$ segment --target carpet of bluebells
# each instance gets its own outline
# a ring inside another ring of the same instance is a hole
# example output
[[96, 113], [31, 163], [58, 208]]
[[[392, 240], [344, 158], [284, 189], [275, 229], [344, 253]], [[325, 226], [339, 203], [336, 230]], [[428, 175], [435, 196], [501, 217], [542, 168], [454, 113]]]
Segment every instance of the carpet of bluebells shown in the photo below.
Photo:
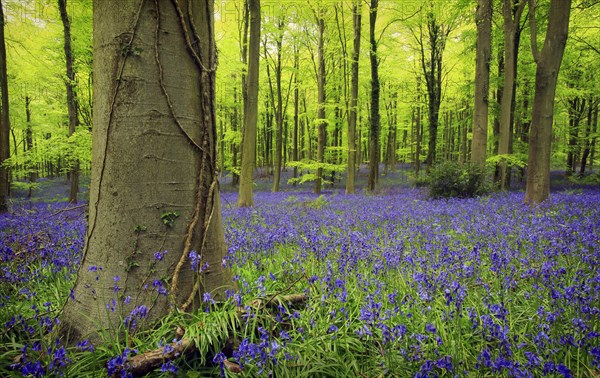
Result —
[[[223, 193], [223, 210], [229, 263], [239, 288], [225, 305], [215, 304], [207, 292], [201, 316], [205, 324], [240, 305], [243, 309], [232, 354], [215, 351], [205, 363], [213, 367], [200, 375], [185, 361], [166, 362], [154, 376], [184, 376], [233, 375], [224, 368], [225, 358], [242, 366], [243, 376], [436, 377], [494, 376], [517, 377], [600, 377], [600, 189], [553, 193], [551, 199], [535, 209], [523, 204], [523, 192], [472, 199], [430, 200], [417, 189], [400, 189], [384, 194], [347, 196], [331, 193], [318, 196], [307, 193], [256, 193], [254, 208], [236, 208], [236, 194]], [[82, 248], [86, 222], [83, 210], [59, 211], [66, 206], [23, 203], [0, 220], [0, 375], [28, 376], [104, 376], [109, 368], [125, 377], [128, 356], [158, 345], [125, 345], [109, 359], [92, 362], [105, 356], [85, 342], [69, 349], [55, 339], [47, 339], [56, 323], [57, 311], [68, 294]], [[306, 292], [307, 302], [279, 305], [269, 309], [245, 305], [253, 299]]]

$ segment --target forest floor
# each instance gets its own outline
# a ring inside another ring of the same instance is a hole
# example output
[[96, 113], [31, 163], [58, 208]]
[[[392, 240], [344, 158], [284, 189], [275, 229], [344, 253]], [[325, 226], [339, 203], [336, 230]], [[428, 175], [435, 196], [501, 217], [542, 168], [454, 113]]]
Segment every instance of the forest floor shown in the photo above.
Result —
[[[523, 188], [478, 198], [431, 200], [423, 188], [411, 188], [409, 170], [405, 167], [382, 177], [377, 194], [344, 195], [343, 181], [326, 188], [320, 196], [312, 193], [312, 182], [294, 188], [286, 183], [292, 171], [285, 171], [281, 193], [270, 193], [269, 177], [259, 178], [252, 210], [235, 207], [237, 194], [226, 177], [222, 181], [223, 215], [229, 263], [240, 288], [224, 303], [213, 303], [202, 295], [203, 310], [185, 318], [190, 329], [197, 324], [210, 325], [193, 336], [200, 350], [193, 358], [166, 361], [151, 376], [203, 377], [235, 374], [226, 369], [225, 358], [243, 368], [242, 376], [313, 377], [466, 377], [495, 376], [518, 377], [600, 377], [600, 187], [570, 184], [559, 171], [553, 174], [553, 196], [541, 206], [532, 208], [523, 204]], [[48, 336], [56, 324], [57, 311], [68, 295], [79, 261], [85, 233], [85, 209], [63, 212], [68, 188], [63, 179], [41, 180], [30, 201], [23, 198], [27, 193], [14, 191], [13, 214], [0, 216], [0, 345], [0, 376], [127, 376], [127, 364], [133, 355], [168, 344], [182, 318], [168, 318], [151, 333], [125, 329], [129, 341], [114, 338], [95, 348], [85, 342], [69, 348]], [[296, 293], [306, 294], [306, 302], [260, 307], [247, 306], [255, 299]], [[229, 338], [235, 339], [235, 349], [226, 356], [220, 353]], [[363, 188], [367, 172], [363, 167], [358, 177], [358, 188]], [[85, 198], [85, 179], [81, 196]], [[238, 316], [242, 304], [244, 317]]]

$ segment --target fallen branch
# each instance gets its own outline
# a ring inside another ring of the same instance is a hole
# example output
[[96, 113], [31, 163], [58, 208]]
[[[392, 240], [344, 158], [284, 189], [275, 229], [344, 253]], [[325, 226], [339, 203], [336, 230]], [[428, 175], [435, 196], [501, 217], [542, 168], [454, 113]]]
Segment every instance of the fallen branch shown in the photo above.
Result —
[[52, 217], [62, 213], [65, 212], [78, 209], [84, 208], [88, 206], [87, 202], [86, 204], [84, 204], [72, 207], [68, 207], [61, 209], [50, 215], [47, 217]]
[[182, 356], [191, 354], [196, 351], [196, 347], [193, 341], [188, 339], [182, 339], [179, 341], [168, 344], [168, 346], [163, 347], [134, 356], [129, 359], [129, 372], [134, 376], [142, 376], [154, 370], [160, 366], [165, 362], [170, 361]]
[[298, 293], [296, 294], [292, 294], [281, 296], [273, 296], [267, 300], [263, 299], [255, 299], [249, 302], [249, 306], [258, 308], [262, 307], [269, 308], [275, 308], [284, 303], [288, 303], [292, 305], [296, 305], [303, 304], [308, 299], [308, 295], [304, 293]]
[[[134, 377], [138, 376], [142, 376], [160, 367], [163, 363], [174, 360], [179, 357], [189, 355], [195, 352], [197, 348], [194, 341], [183, 337], [185, 332], [182, 328], [178, 327], [175, 334], [181, 339], [168, 345], [128, 358], [129, 366], [128, 370]], [[275, 308], [279, 305], [285, 303], [296, 305], [305, 303], [309, 296], [303, 292], [298, 294], [280, 295], [273, 296], [268, 299], [257, 299], [250, 301], [249, 306], [257, 308]], [[242, 369], [235, 363], [225, 360], [223, 362], [226, 369], [233, 373], [241, 373]], [[241, 306], [237, 313], [241, 315], [246, 312]], [[120, 371], [113, 375], [115, 378], [120, 375]]]

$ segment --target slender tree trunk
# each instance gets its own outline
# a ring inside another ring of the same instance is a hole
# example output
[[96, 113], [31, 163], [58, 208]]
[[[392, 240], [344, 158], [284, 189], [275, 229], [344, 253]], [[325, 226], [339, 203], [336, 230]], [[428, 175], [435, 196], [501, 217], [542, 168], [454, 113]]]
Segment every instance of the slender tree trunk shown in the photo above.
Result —
[[591, 148], [591, 135], [593, 118], [594, 108], [598, 106], [598, 102], [594, 100], [593, 96], [590, 96], [588, 103], [587, 119], [585, 132], [582, 143], [583, 145], [582, 154], [580, 162], [579, 176], [584, 176], [588, 158], [590, 154]]
[[318, 87], [318, 109], [317, 113], [318, 131], [317, 161], [319, 165], [317, 172], [317, 177], [315, 181], [315, 187], [314, 192], [318, 195], [321, 191], [322, 185], [323, 169], [321, 165], [324, 163], [324, 156], [327, 134], [327, 126], [325, 108], [326, 95], [325, 90], [326, 79], [325, 60], [324, 41], [325, 23], [322, 12], [322, 9], [319, 9], [319, 14], [317, 18], [318, 36], [318, 51], [317, 55], [318, 67], [317, 79]]
[[[422, 26], [420, 26], [419, 36], [417, 39], [420, 50], [421, 65], [424, 75], [428, 98], [428, 127], [429, 131], [428, 148], [426, 161], [428, 170], [432, 167], [436, 159], [437, 138], [439, 118], [439, 110], [441, 102], [442, 86], [443, 50], [444, 51], [447, 38], [451, 30], [451, 26], [440, 24], [433, 13], [429, 12], [427, 15], [427, 40], [423, 35]], [[429, 55], [427, 58], [426, 49], [429, 48]]]
[[370, 5], [369, 18], [370, 52], [371, 84], [371, 105], [369, 151], [369, 165], [368, 188], [369, 192], [374, 190], [378, 181], [379, 171], [380, 128], [380, 116], [379, 109], [380, 91], [379, 72], [378, 74], [379, 63], [377, 55], [377, 43], [375, 33], [376, 19], [377, 21], [378, 0], [371, 0]]
[[[520, 25], [520, 18], [527, 0], [504, 0], [503, 5], [504, 31], [504, 73], [503, 88], [501, 104], [498, 154], [507, 156], [510, 152], [509, 148], [511, 129], [511, 123], [513, 111], [513, 100], [516, 72], [516, 51], [518, 47], [517, 32]], [[502, 190], [507, 190], [507, 177], [508, 169], [506, 161], [504, 159], [500, 164], [500, 185]]]
[[422, 129], [421, 98], [421, 87], [420, 83], [421, 81], [419, 76], [417, 76], [417, 90], [416, 113], [416, 139], [415, 162], [415, 174], [418, 178], [420, 172], [421, 162], [421, 156], [422, 136], [423, 134]]
[[[64, 48], [66, 67], [66, 77], [65, 81], [67, 97], [67, 102], [69, 118], [69, 135], [75, 134], [76, 129], [79, 124], [77, 99], [75, 89], [75, 73], [73, 65], [74, 59], [71, 44], [71, 30], [70, 21], [67, 12], [67, 0], [57, 0], [63, 26], [64, 36]], [[77, 199], [79, 180], [79, 163], [75, 158], [71, 163], [71, 168], [69, 172], [70, 180], [70, 186], [69, 203], [76, 203]]]
[[578, 96], [568, 100], [569, 125], [567, 147], [567, 157], [566, 176], [569, 176], [575, 172], [576, 172], [576, 166], [578, 159], [580, 124], [586, 108], [586, 99]]
[[[299, 84], [298, 80], [299, 62], [299, 50], [297, 45], [295, 42], [294, 47], [294, 110], [293, 123], [294, 121], [292, 136], [292, 142], [293, 146], [292, 153], [292, 161], [296, 162], [299, 161]], [[293, 177], [294, 179], [298, 177], [298, 167], [294, 165], [293, 172]], [[294, 181], [294, 186], [296, 185], [296, 181]]]
[[540, 203], [549, 197], [550, 189], [550, 160], [555, 91], [558, 74], [562, 60], [568, 32], [571, 0], [551, 0], [548, 28], [543, 48], [540, 53], [537, 63], [535, 91], [533, 105], [529, 147], [528, 170], [525, 198], [525, 202], [535, 204]]
[[8, 203], [10, 183], [9, 182], [9, 168], [3, 164], [10, 156], [10, 128], [9, 105], [9, 101], [6, 52], [5, 39], [5, 19], [2, 0], [0, 0], [0, 92], [1, 98], [0, 121], [0, 213], [8, 211]]
[[357, 104], [359, 85], [359, 67], [360, 45], [362, 17], [362, 2], [359, 0], [353, 3], [353, 28], [354, 32], [353, 41], [353, 47], [351, 69], [351, 80], [350, 99], [348, 117], [348, 134], [347, 138], [348, 152], [348, 167], [346, 177], [346, 194], [354, 194], [356, 177], [357, 163], [356, 131], [357, 115]]
[[475, 91], [473, 115], [473, 132], [471, 161], [482, 166], [485, 165], [487, 145], [488, 113], [489, 99], [489, 81], [491, 50], [491, 32], [492, 28], [491, 24], [493, 4], [491, 0], [478, 0], [476, 17], [477, 35], [476, 65], [475, 82]]
[[[239, 184], [239, 174], [235, 171], [238, 167], [238, 148], [237, 141], [235, 137], [230, 146], [232, 154], [232, 186], [235, 187]], [[237, 87], [238, 86], [234, 86], [233, 91], [233, 109], [231, 117], [231, 123], [232, 131], [236, 134], [238, 130], [239, 118], [238, 94]], [[236, 82], [236, 75], [234, 75], [231, 81]]]
[[[270, 97], [275, 119], [276, 132], [275, 139], [274, 175], [272, 190], [274, 192], [279, 191], [280, 179], [282, 167], [283, 141], [283, 106], [282, 85], [281, 81], [282, 75], [282, 43], [284, 28], [283, 20], [279, 19], [277, 26], [277, 34], [275, 38], [275, 58], [274, 65], [275, 87], [274, 89], [271, 77], [269, 64], [267, 62], [267, 74], [271, 93]], [[268, 61], [269, 55], [267, 51], [266, 40], [264, 45], [265, 53], [265, 61]]]
[[596, 143], [598, 132], [598, 115], [600, 108], [597, 103], [594, 109], [593, 115], [592, 128], [592, 135], [590, 143], [590, 152], [589, 167], [591, 171], [594, 166], [594, 162], [596, 151]]
[[[117, 332], [116, 326], [145, 306], [147, 318], [136, 318], [137, 330], [143, 330], [170, 312], [199, 307], [204, 292], [221, 299], [225, 289], [232, 286], [231, 275], [223, 263], [227, 251], [222, 224], [216, 165], [217, 150], [215, 98], [216, 49], [214, 40], [212, 0], [175, 4], [168, 0], [146, 1], [94, 0], [94, 95], [93, 156], [88, 233], [81, 264], [74, 287], [74, 299], [67, 300], [61, 318], [61, 324], [71, 342], [89, 338], [93, 343], [101, 341], [101, 332]], [[196, 251], [200, 259], [197, 274], [190, 267], [192, 251]], [[154, 280], [166, 282], [167, 293], [161, 292], [156, 285], [148, 285]], [[167, 251], [159, 262], [154, 256], [157, 251]], [[198, 31], [190, 36], [189, 30]], [[116, 294], [115, 285], [121, 287]]]
[[[31, 120], [31, 111], [30, 106], [31, 98], [26, 95], [25, 98], [25, 102], [26, 122], [27, 126], [25, 134], [25, 145], [24, 151], [31, 154], [33, 149], [33, 134]], [[32, 194], [32, 186], [31, 184], [35, 182], [37, 177], [37, 170], [35, 165], [32, 160], [28, 160], [25, 167], [28, 173], [27, 174], [29, 181], [30, 185], [28, 191], [27, 198], [31, 198]], [[30, 156], [28, 159], [32, 159]]]
[[238, 200], [238, 206], [243, 207], [253, 206], [253, 175], [256, 164], [256, 147], [258, 104], [259, 59], [260, 51], [260, 0], [248, 0], [250, 16], [250, 34], [247, 85], [247, 99], [244, 109], [243, 143], [241, 160], [240, 181]]

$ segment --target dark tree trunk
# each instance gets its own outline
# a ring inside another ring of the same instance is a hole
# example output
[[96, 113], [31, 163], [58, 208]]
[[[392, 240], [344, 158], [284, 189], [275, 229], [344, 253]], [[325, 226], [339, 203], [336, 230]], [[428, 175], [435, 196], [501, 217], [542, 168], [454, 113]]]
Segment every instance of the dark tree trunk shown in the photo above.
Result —
[[581, 157], [579, 175], [584, 176], [588, 158], [589, 158], [591, 150], [592, 142], [593, 138], [591, 137], [592, 127], [594, 115], [594, 108], [598, 108], [598, 100], [594, 100], [593, 96], [590, 96], [588, 103], [587, 119], [585, 133], [582, 144], [583, 144], [582, 155]]
[[350, 97], [348, 117], [348, 134], [347, 138], [348, 152], [348, 166], [346, 178], [346, 194], [355, 194], [355, 176], [357, 168], [357, 154], [356, 135], [357, 113], [357, 104], [359, 84], [359, 67], [360, 45], [361, 34], [362, 12], [362, 4], [361, 0], [357, 0], [353, 5], [353, 28], [354, 32], [353, 41], [353, 47], [351, 69], [351, 82]]
[[379, 67], [379, 62], [377, 54], [377, 43], [375, 33], [375, 29], [377, 17], [378, 0], [371, 0], [370, 7], [370, 15], [369, 19], [370, 33], [370, 52], [371, 84], [371, 102], [369, 150], [369, 165], [368, 188], [369, 192], [375, 190], [379, 175], [380, 123], [379, 102], [380, 98], [380, 86], [378, 69]]
[[[80, 124], [78, 116], [78, 106], [75, 88], [75, 73], [73, 65], [74, 61], [71, 43], [71, 30], [70, 21], [67, 12], [67, 0], [58, 0], [58, 4], [64, 31], [64, 48], [66, 67], [66, 77], [65, 81], [67, 97], [67, 103], [69, 119], [69, 135], [75, 133], [77, 127]], [[79, 163], [77, 159], [73, 159], [69, 173], [70, 181], [70, 186], [69, 203], [77, 203], [77, 198], [79, 182]]]
[[321, 192], [322, 184], [324, 156], [327, 134], [327, 126], [325, 108], [325, 103], [326, 99], [325, 88], [326, 80], [324, 40], [325, 24], [322, 12], [322, 9], [319, 9], [319, 13], [316, 19], [318, 30], [318, 51], [317, 55], [318, 67], [317, 77], [318, 91], [318, 109], [317, 113], [318, 133], [317, 156], [317, 161], [319, 165], [317, 172], [317, 177], [315, 181], [315, 187], [314, 191], [317, 195]]
[[[522, 13], [527, 3], [526, 0], [504, 0], [503, 5], [504, 31], [504, 76], [500, 115], [498, 154], [502, 155], [506, 155], [510, 154], [510, 146], [514, 108], [515, 81], [517, 73], [517, 56], [520, 37], [520, 21]], [[499, 177], [501, 190], [506, 190], [509, 177], [508, 165], [504, 159], [499, 166], [500, 172]]]
[[576, 97], [568, 100], [569, 125], [567, 147], [567, 157], [566, 176], [569, 176], [575, 172], [579, 153], [579, 136], [581, 119], [583, 118], [586, 107], [586, 100], [582, 97]]
[[[293, 119], [292, 144], [292, 161], [297, 162], [299, 159], [299, 85], [298, 81], [299, 61], [299, 50], [297, 45], [295, 42], [294, 47], [294, 112]], [[298, 167], [294, 165], [293, 172], [293, 177], [294, 179], [298, 177]], [[295, 186], [296, 182], [295, 180], [293, 185]]]

